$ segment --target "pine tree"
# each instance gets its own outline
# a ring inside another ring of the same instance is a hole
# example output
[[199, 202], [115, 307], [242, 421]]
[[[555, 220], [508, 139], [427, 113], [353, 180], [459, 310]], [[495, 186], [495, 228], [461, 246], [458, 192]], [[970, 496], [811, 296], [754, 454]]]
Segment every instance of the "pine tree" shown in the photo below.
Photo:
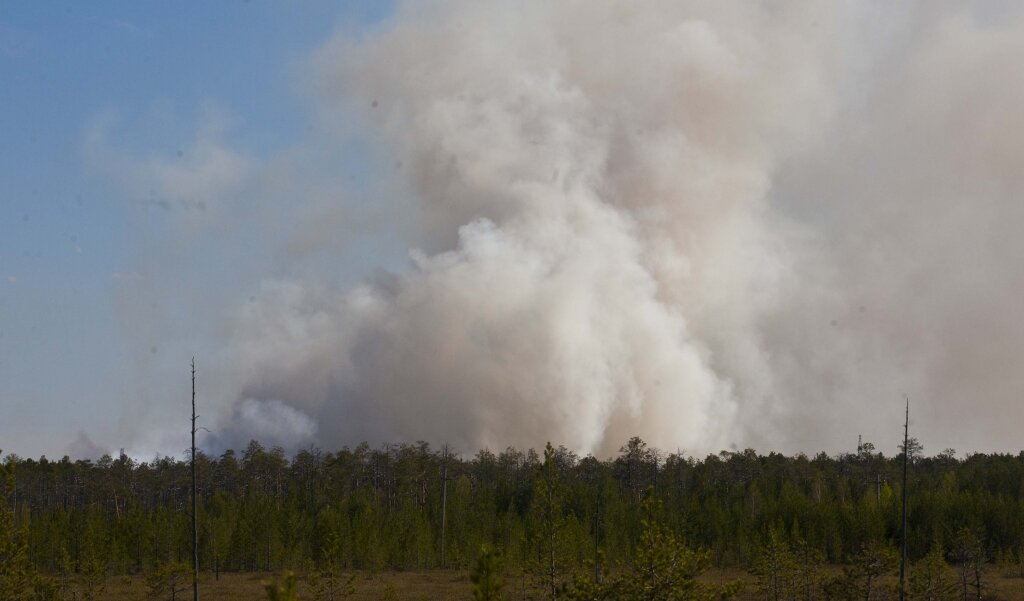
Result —
[[643, 504], [644, 518], [639, 542], [636, 547], [631, 572], [621, 579], [618, 588], [618, 598], [624, 601], [677, 601], [727, 599], [735, 595], [739, 589], [738, 582], [720, 586], [708, 585], [697, 582], [697, 576], [710, 567], [710, 553], [689, 548], [669, 529], [658, 520], [662, 507], [654, 497], [653, 490], [649, 490]]
[[953, 556], [958, 564], [958, 583], [962, 593], [961, 597], [964, 601], [971, 600], [982, 601], [987, 585], [983, 568], [985, 559], [984, 546], [981, 538], [976, 531], [965, 527], [960, 530], [953, 542]]
[[913, 565], [910, 572], [909, 597], [910, 601], [955, 601], [958, 597], [957, 585], [953, 578], [951, 571], [944, 558], [941, 545], [935, 545], [925, 557]]
[[641, 534], [629, 569], [605, 577], [603, 583], [598, 583], [587, 576], [577, 576], [574, 587], [567, 592], [567, 598], [573, 601], [593, 601], [609, 599], [620, 601], [720, 601], [733, 598], [740, 591], [740, 584], [736, 582], [720, 585], [702, 584], [696, 578], [710, 566], [710, 554], [706, 551], [694, 550], [687, 546], [667, 527], [658, 518], [662, 506], [654, 498], [653, 490], [649, 490], [643, 503], [644, 518], [641, 524]]
[[29, 530], [27, 521], [16, 525], [15, 515], [8, 502], [8, 494], [16, 488], [13, 468], [15, 461], [0, 463], [0, 599], [7, 601], [48, 601], [58, 599], [60, 594], [58, 587], [49, 579], [39, 574], [29, 560], [28, 551], [28, 540]]
[[182, 594], [187, 590], [187, 584], [190, 580], [190, 566], [181, 562], [173, 561], [160, 564], [156, 566], [146, 574], [145, 580], [147, 591], [147, 598], [155, 601], [160, 600], [177, 601]]
[[28, 557], [28, 548], [26, 542], [26, 525], [16, 525], [14, 512], [10, 507], [8, 499], [9, 491], [14, 490], [15, 483], [13, 469], [10, 464], [0, 463], [0, 599], [16, 601], [29, 598], [33, 574]]
[[472, 592], [474, 601], [503, 601], [504, 597], [501, 593], [504, 583], [502, 576], [503, 560], [502, 553], [492, 547], [485, 545], [481, 550], [480, 556], [470, 577], [473, 584]]
[[95, 601], [105, 592], [108, 561], [106, 524], [99, 512], [91, 512], [86, 517], [87, 522], [83, 534], [83, 547], [79, 559], [80, 589], [82, 601]]
[[570, 553], [563, 535], [566, 524], [564, 513], [564, 490], [555, 457], [555, 451], [550, 442], [545, 446], [544, 461], [534, 482], [531, 515], [534, 526], [531, 541], [534, 551], [532, 566], [533, 578], [544, 592], [544, 596], [551, 601], [556, 601], [565, 584], [565, 573], [568, 567], [567, 557]]
[[323, 551], [321, 570], [312, 570], [309, 579], [314, 601], [338, 601], [347, 598], [355, 593], [355, 584], [356, 574], [352, 574], [346, 578], [342, 573], [341, 558], [342, 550], [340, 537], [336, 531], [332, 531], [327, 534]]
[[889, 598], [894, 591], [882, 584], [881, 579], [895, 572], [899, 562], [896, 552], [877, 543], [871, 543], [863, 546], [860, 553], [854, 558], [851, 564], [845, 567], [841, 576], [830, 585], [835, 598], [847, 601], [875, 601]]
[[796, 598], [796, 576], [800, 569], [795, 556], [777, 529], [771, 528], [763, 552], [751, 571], [756, 576], [756, 588], [766, 601], [787, 601]]
[[287, 570], [283, 575], [281, 580], [276, 579], [271, 582], [265, 582], [264, 587], [268, 601], [298, 601], [297, 584], [296, 574]]
[[791, 548], [794, 556], [796, 569], [793, 580], [795, 587], [794, 598], [803, 601], [815, 601], [823, 597], [826, 580], [824, 569], [825, 555], [823, 551], [813, 546], [801, 538], [797, 538]]

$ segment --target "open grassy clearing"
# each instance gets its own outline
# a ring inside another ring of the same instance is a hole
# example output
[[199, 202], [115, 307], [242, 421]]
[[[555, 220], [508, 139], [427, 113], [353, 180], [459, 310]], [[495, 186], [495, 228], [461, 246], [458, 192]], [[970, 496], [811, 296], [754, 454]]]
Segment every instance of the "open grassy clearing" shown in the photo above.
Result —
[[[396, 601], [454, 601], [471, 599], [471, 585], [467, 571], [423, 571], [384, 572], [373, 575], [366, 573], [359, 575], [356, 581], [356, 592], [350, 599], [354, 601], [378, 601], [385, 598], [386, 589], [392, 587]], [[280, 575], [268, 573], [223, 573], [218, 581], [210, 574], [203, 574], [201, 582], [201, 599], [208, 601], [261, 600], [266, 598], [263, 583]], [[144, 577], [140, 576], [107, 578], [106, 591], [98, 598], [102, 601], [143, 601], [147, 599]], [[1018, 574], [1010, 574], [993, 568], [989, 575], [996, 598], [1008, 601], [1024, 601], [1024, 579]], [[747, 584], [738, 598], [739, 601], [753, 601], [759, 598], [755, 591], [752, 576], [741, 570], [710, 570], [700, 578], [710, 582], [722, 582], [739, 579]], [[505, 593], [509, 601], [524, 601], [529, 598], [523, 579], [510, 575], [506, 579]], [[312, 599], [307, 584], [300, 579], [299, 589], [300, 599], [307, 600]], [[186, 583], [186, 587], [177, 597], [177, 601], [183, 601], [191, 598], [190, 584]], [[171, 599], [169, 594], [161, 598]]]

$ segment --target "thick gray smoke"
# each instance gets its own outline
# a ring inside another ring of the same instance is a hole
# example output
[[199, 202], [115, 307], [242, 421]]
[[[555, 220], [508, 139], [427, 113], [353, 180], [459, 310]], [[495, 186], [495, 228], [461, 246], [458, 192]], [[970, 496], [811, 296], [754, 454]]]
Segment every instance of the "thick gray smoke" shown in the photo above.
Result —
[[[1024, 28], [1015, 7], [877, 3], [584, 2], [412, 2], [381, 27], [358, 39], [341, 32], [316, 54], [310, 72], [323, 125], [363, 131], [374, 151], [394, 164], [394, 199], [382, 200], [410, 252], [412, 265], [350, 287], [307, 275], [269, 279], [231, 321], [222, 441], [237, 444], [253, 435], [293, 447], [315, 442], [328, 448], [364, 440], [448, 442], [463, 450], [557, 442], [582, 451], [607, 453], [635, 434], [664, 449], [703, 453], [735, 445], [784, 450], [848, 449], [860, 432], [882, 444], [896, 440], [904, 393], [914, 402], [916, 429], [928, 448], [1014, 448], [1024, 392], [1024, 322], [1015, 313], [1024, 284], [1021, 194], [1024, 190], [1024, 75]], [[322, 233], [302, 242], [306, 252], [328, 244]]]

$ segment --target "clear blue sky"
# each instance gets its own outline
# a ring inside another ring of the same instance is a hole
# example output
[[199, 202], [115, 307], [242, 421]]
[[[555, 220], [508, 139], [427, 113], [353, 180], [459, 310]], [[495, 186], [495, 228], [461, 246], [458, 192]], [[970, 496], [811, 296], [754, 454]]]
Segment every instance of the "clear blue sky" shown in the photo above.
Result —
[[386, 17], [390, 3], [377, 0], [346, 2], [311, 0], [283, 2], [265, 0], [179, 3], [147, 1], [77, 2], [3, 0], [0, 4], [0, 355], [0, 449], [24, 455], [61, 455], [77, 432], [105, 432], [118, 419], [127, 395], [134, 394], [126, 375], [139, 360], [121, 315], [125, 303], [116, 295], [117, 278], [139, 268], [134, 254], [150, 231], [139, 227], [139, 209], [88, 166], [83, 150], [91, 126], [110, 115], [117, 115], [119, 145], [167, 155], [193, 137], [206, 107], [217, 106], [232, 116], [232, 143], [263, 157], [291, 145], [308, 117], [296, 84], [298, 66], [341, 25], [357, 30]]

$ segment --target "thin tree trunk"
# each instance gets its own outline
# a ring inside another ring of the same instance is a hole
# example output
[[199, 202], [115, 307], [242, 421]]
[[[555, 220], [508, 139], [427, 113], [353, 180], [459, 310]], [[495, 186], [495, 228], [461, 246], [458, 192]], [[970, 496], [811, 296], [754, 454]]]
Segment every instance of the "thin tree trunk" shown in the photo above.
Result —
[[199, 597], [198, 588], [198, 572], [199, 568], [198, 549], [197, 508], [196, 453], [195, 439], [196, 431], [196, 423], [197, 417], [196, 413], [195, 374], [195, 362], [193, 357], [191, 364], [192, 396], [191, 441], [191, 500], [192, 522], [192, 548], [193, 560], [192, 579], [193, 601], [198, 601]]
[[447, 463], [448, 447], [446, 443], [443, 448], [443, 462], [442, 477], [443, 481], [442, 500], [442, 517], [441, 540], [441, 568], [445, 568], [446, 515], [447, 481], [448, 481], [447, 470]]
[[906, 401], [905, 420], [905, 426], [903, 451], [902, 496], [902, 533], [901, 538], [902, 549], [899, 578], [899, 601], [905, 601], [905, 573], [907, 558], [907, 468], [909, 460], [909, 440], [908, 436], [909, 416], [909, 397]]
[[981, 557], [980, 551], [974, 562], [974, 574], [976, 594], [976, 601], [982, 601], [982, 588], [983, 588], [981, 576]]

